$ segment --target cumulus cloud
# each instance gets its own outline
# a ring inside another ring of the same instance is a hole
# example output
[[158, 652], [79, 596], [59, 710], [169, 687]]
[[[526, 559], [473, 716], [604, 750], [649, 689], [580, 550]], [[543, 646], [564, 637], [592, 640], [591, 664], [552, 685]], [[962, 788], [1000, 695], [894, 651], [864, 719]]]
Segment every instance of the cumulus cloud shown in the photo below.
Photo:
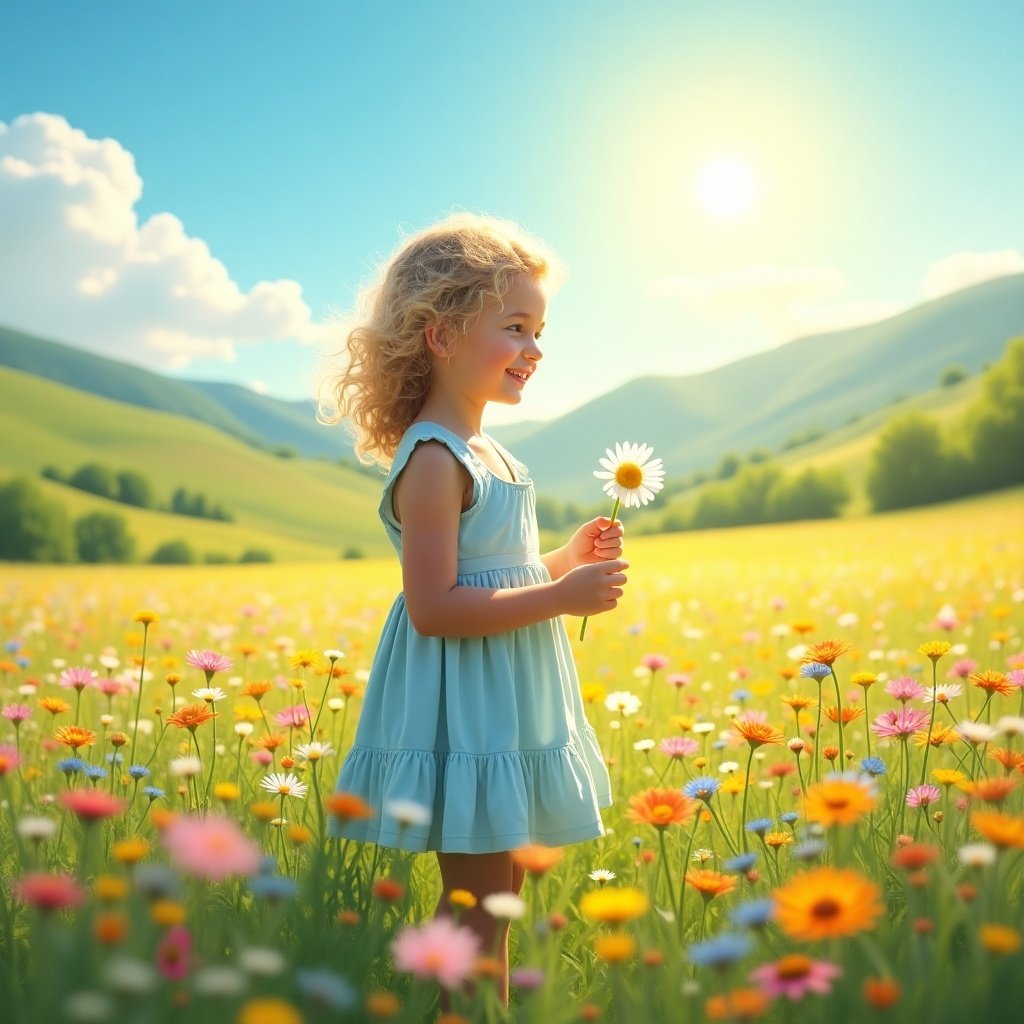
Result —
[[984, 281], [1024, 271], [1024, 253], [1011, 249], [989, 252], [959, 252], [930, 264], [912, 301], [873, 299], [836, 301], [848, 284], [841, 270], [828, 267], [755, 266], [726, 274], [681, 276], [656, 280], [648, 287], [648, 298], [675, 300], [696, 317], [721, 323], [745, 321], [758, 324], [766, 342], [775, 344], [803, 336], [840, 330], [882, 320], [899, 314], [917, 302], [934, 299]]
[[240, 344], [279, 340], [324, 343], [324, 327], [313, 323], [297, 282], [287, 280], [263, 281], [244, 292], [202, 239], [188, 235], [181, 221], [169, 212], [155, 214], [140, 224], [135, 208], [144, 187], [133, 157], [116, 139], [92, 139], [59, 116], [37, 112], [0, 125], [0, 285], [0, 324], [159, 369], [180, 368], [199, 356], [232, 361]]

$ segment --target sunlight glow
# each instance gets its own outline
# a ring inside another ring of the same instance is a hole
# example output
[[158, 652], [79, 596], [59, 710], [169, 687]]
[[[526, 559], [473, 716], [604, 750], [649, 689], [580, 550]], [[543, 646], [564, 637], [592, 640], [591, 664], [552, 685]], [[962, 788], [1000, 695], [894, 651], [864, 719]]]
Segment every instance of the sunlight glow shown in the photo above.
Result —
[[694, 196], [699, 206], [715, 217], [736, 217], [746, 212], [752, 206], [758, 195], [758, 187], [755, 173], [749, 164], [732, 158], [718, 158], [704, 165], [697, 174], [694, 189]]

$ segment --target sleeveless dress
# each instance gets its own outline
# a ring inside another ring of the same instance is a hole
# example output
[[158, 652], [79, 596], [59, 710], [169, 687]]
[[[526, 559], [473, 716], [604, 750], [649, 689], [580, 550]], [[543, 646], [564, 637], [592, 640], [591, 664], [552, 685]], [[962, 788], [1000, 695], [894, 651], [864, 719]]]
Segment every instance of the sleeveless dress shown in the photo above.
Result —
[[[560, 617], [492, 636], [466, 638], [422, 636], [413, 628], [401, 593], [389, 612], [371, 668], [354, 742], [341, 768], [336, 789], [360, 795], [377, 812], [373, 819], [332, 823], [330, 834], [413, 851], [488, 853], [513, 849], [527, 844], [564, 845], [604, 835], [599, 808], [611, 805], [610, 782], [594, 731], [585, 717], [569, 641]], [[401, 558], [401, 529], [391, 507], [394, 484], [416, 446], [427, 440], [441, 441], [468, 471], [474, 484], [471, 505], [461, 514], [458, 538], [457, 584], [471, 587], [512, 588], [551, 580], [540, 558], [533, 485], [524, 466], [491, 440], [516, 477], [511, 483], [495, 475], [460, 437], [438, 424], [413, 423], [399, 444], [385, 484], [379, 511], [389, 537]], [[394, 815], [394, 802], [411, 802], [425, 809], [423, 815]]]

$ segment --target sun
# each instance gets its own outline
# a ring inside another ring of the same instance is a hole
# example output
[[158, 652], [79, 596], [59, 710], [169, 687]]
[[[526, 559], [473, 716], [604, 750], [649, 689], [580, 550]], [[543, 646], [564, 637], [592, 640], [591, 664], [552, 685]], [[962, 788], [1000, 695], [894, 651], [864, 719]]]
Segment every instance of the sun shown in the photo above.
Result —
[[718, 158], [707, 163], [698, 171], [694, 186], [694, 194], [697, 204], [711, 215], [723, 218], [737, 217], [748, 211], [758, 197], [758, 182], [753, 168], [746, 162], [731, 158]]

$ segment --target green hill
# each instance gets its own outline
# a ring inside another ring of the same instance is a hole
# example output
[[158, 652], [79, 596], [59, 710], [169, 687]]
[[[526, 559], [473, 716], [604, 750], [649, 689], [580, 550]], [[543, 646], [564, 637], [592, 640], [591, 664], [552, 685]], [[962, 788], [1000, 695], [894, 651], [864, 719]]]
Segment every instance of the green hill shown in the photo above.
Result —
[[133, 469], [149, 477], [163, 505], [178, 486], [203, 493], [212, 504], [220, 504], [235, 517], [230, 524], [135, 509], [46, 481], [49, 492], [59, 494], [73, 516], [100, 507], [125, 515], [144, 555], [161, 540], [188, 538], [200, 552], [215, 551], [237, 557], [246, 547], [264, 547], [280, 558], [336, 558], [346, 548], [355, 546], [368, 554], [384, 554], [389, 548], [376, 514], [380, 480], [336, 464], [273, 456], [206, 425], [181, 417], [112, 401], [11, 369], [0, 368], [0, 435], [6, 440], [0, 452], [0, 476], [37, 475], [44, 466], [53, 465], [65, 475], [87, 462], [100, 462], [116, 470]]

